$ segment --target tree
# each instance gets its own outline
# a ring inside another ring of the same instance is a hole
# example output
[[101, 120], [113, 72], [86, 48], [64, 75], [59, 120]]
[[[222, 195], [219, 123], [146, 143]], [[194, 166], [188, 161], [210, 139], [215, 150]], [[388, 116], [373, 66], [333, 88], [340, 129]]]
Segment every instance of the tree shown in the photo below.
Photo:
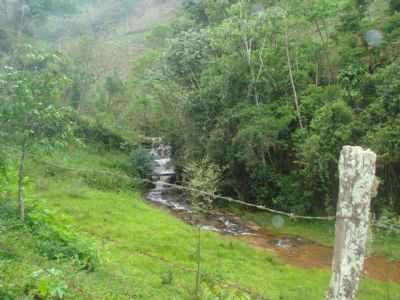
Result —
[[21, 3], [21, 7], [25, 6], [26, 17], [35, 22], [42, 22], [46, 21], [47, 17], [52, 14], [70, 14], [76, 11], [75, 1], [67, 0], [22, 0]]
[[16, 65], [7, 67], [4, 73], [1, 73], [0, 82], [2, 101], [0, 105], [0, 121], [2, 133], [8, 143], [17, 145], [20, 149], [18, 177], [18, 203], [20, 219], [24, 220], [25, 213], [24, 190], [25, 166], [28, 154], [38, 148], [49, 152], [59, 146], [65, 146], [73, 135], [73, 125], [71, 111], [68, 107], [62, 107], [59, 101], [65, 86], [70, 82], [63, 73], [64, 62], [60, 55], [52, 53], [46, 53], [27, 46], [20, 50], [17, 56]]
[[1, 202], [6, 194], [8, 182], [7, 177], [7, 172], [6, 174], [7, 168], [7, 163], [5, 157], [5, 150], [1, 149], [1, 145], [0, 147], [0, 202]]
[[156, 133], [163, 136], [172, 145], [174, 162], [181, 168], [191, 161], [200, 161], [206, 157], [224, 169], [224, 177], [220, 186], [221, 192], [242, 199], [298, 213], [332, 213], [337, 186], [337, 155], [343, 144], [355, 144], [369, 146], [379, 154], [378, 173], [383, 179], [382, 195], [387, 198], [375, 203], [376, 207], [390, 206], [400, 212], [398, 197], [399, 147], [399, 135], [398, 66], [400, 27], [397, 0], [388, 1], [389, 6], [378, 1], [362, 0], [331, 1], [325, 0], [258, 1], [248, 0], [188, 0], [185, 6], [184, 17], [176, 22], [172, 36], [150, 65], [147, 60], [142, 70], [135, 70], [135, 100], [133, 119], [142, 120], [139, 129], [144, 133]]
[[186, 183], [191, 190], [191, 199], [198, 218], [197, 223], [198, 234], [197, 239], [197, 267], [194, 293], [195, 299], [199, 299], [200, 283], [201, 280], [200, 275], [201, 247], [201, 228], [199, 220], [201, 212], [208, 212], [213, 207], [214, 197], [200, 193], [199, 192], [200, 190], [212, 195], [217, 192], [221, 176], [221, 169], [216, 165], [207, 159], [204, 159], [199, 162], [192, 162], [187, 165], [185, 169]]
[[290, 47], [288, 35], [288, 26], [286, 16], [284, 21], [285, 25], [285, 47], [286, 51], [288, 68], [289, 72], [289, 76], [292, 88], [296, 112], [299, 124], [299, 126], [302, 130], [304, 128], [301, 115], [297, 90], [295, 83], [292, 69], [292, 65], [290, 51]]
[[196, 25], [200, 25], [203, 26], [208, 25], [212, 23], [220, 22], [227, 14], [227, 10], [236, 0], [187, 0], [183, 2], [183, 6], [187, 14], [189, 14], [195, 21]]
[[96, 78], [95, 73], [93, 62], [94, 62], [94, 50], [95, 40], [87, 36], [83, 36], [77, 40], [76, 44], [74, 44], [65, 50], [68, 56], [72, 58], [76, 67], [73, 76], [74, 83], [73, 87], [71, 91], [71, 102], [77, 111], [78, 111], [79, 115], [85, 106], [88, 96], [91, 87], [98, 78]]
[[112, 110], [114, 106], [117, 99], [116, 98], [123, 92], [124, 86], [123, 81], [121, 80], [116, 72], [115, 72], [111, 75], [107, 76], [105, 80], [104, 87], [107, 93], [107, 99], [106, 108], [108, 111]]
[[8, 0], [2, 0], [1, 3], [1, 8], [4, 18], [4, 19], [7, 23], [9, 16], [9, 7]]
[[391, 0], [389, 1], [391, 12], [396, 13], [400, 11], [400, 1], [398, 0]]

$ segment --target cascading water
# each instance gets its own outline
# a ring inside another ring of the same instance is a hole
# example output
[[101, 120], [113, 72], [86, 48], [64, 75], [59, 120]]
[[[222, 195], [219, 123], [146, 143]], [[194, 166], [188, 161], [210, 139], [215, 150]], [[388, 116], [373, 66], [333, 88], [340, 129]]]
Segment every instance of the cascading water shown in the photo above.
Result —
[[147, 194], [147, 199], [151, 201], [168, 207], [175, 210], [181, 210], [191, 212], [191, 208], [176, 200], [167, 193], [173, 189], [165, 184], [170, 182], [171, 178], [175, 176], [175, 171], [170, 158], [170, 147], [162, 144], [154, 144], [150, 152], [153, 158], [153, 173], [152, 177], [153, 183], [155, 187]]
[[239, 235], [245, 235], [252, 234], [252, 230], [243, 225], [236, 222], [232, 216], [215, 212], [204, 214], [195, 218], [193, 209], [192, 209], [187, 195], [175, 188], [172, 188], [167, 185], [175, 175], [175, 171], [170, 159], [171, 150], [170, 146], [164, 145], [158, 141], [153, 144], [151, 151], [153, 159], [153, 173], [152, 178], [154, 187], [147, 195], [147, 199], [150, 201], [168, 208], [178, 217], [188, 223], [193, 224], [195, 219], [200, 219], [201, 227], [206, 230], [221, 232], [226, 234]]

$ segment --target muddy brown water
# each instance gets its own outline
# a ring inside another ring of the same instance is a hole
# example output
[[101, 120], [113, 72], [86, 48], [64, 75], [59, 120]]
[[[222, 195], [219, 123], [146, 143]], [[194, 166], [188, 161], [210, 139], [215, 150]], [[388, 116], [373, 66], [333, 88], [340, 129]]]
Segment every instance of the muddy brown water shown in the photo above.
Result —
[[[253, 246], [262, 251], [274, 252], [285, 263], [299, 267], [308, 268], [329, 269], [332, 263], [333, 251], [332, 247], [324, 246], [314, 241], [297, 236], [273, 233], [251, 221], [244, 220], [230, 213], [215, 211], [209, 213], [195, 214], [184, 193], [165, 185], [171, 178], [170, 174], [174, 173], [173, 167], [171, 166], [169, 156], [169, 148], [159, 144], [158, 147], [153, 148], [152, 153], [154, 160], [153, 172], [159, 176], [153, 176], [153, 181], [154, 187], [146, 194], [146, 199], [150, 201], [159, 207], [167, 208], [171, 214], [189, 224], [199, 224], [205, 230], [214, 231], [224, 235], [228, 235], [245, 242]], [[378, 280], [388, 282], [400, 283], [400, 262], [395, 262], [386, 257], [378, 256], [366, 257], [364, 272], [364, 276]]]
[[[159, 194], [163, 201], [155, 201], [147, 196], [147, 199], [154, 203], [158, 207], [166, 208], [172, 215], [189, 224], [193, 225], [196, 221], [200, 220], [201, 227], [205, 230], [214, 231], [224, 235], [227, 235], [247, 243], [262, 251], [272, 252], [280, 258], [285, 263], [291, 265], [308, 269], [316, 268], [319, 269], [329, 269], [332, 263], [333, 251], [332, 247], [325, 246], [311, 240], [298, 236], [273, 233], [251, 221], [244, 220], [239, 217], [229, 213], [215, 211], [208, 214], [201, 214], [200, 217], [193, 215], [195, 214], [183, 195], [176, 191], [170, 189]], [[378, 280], [388, 282], [400, 283], [400, 262], [391, 261], [389, 258], [381, 256], [372, 256], [366, 258], [364, 276]]]
[[[245, 221], [249, 227], [253, 228], [256, 234], [249, 236], [238, 236], [239, 239], [245, 241], [259, 249], [272, 251], [282, 259], [285, 263], [304, 268], [313, 268], [328, 269], [331, 267], [333, 255], [333, 248], [322, 245], [314, 241], [308, 240], [298, 236], [284, 235], [278, 235], [274, 234], [252, 222]], [[382, 256], [372, 256], [366, 258], [364, 270], [364, 276], [382, 281], [389, 282], [400, 283], [400, 262], [391, 261], [389, 258]]]

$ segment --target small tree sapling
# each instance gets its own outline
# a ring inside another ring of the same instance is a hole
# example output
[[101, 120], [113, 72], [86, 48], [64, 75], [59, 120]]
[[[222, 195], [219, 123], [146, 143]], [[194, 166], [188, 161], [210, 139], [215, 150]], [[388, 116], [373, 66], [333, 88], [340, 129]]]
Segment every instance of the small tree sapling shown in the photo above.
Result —
[[65, 62], [61, 56], [57, 54], [39, 51], [30, 46], [22, 48], [17, 55], [14, 66], [7, 66], [0, 74], [0, 94], [2, 98], [0, 105], [0, 113], [1, 135], [7, 143], [17, 146], [20, 150], [18, 177], [18, 207], [20, 218], [24, 221], [25, 214], [24, 191], [25, 166], [28, 154], [35, 150], [51, 151], [60, 146], [66, 146], [73, 136], [73, 123], [72, 112], [70, 108], [62, 105], [60, 100], [65, 87], [70, 81], [64, 74]]

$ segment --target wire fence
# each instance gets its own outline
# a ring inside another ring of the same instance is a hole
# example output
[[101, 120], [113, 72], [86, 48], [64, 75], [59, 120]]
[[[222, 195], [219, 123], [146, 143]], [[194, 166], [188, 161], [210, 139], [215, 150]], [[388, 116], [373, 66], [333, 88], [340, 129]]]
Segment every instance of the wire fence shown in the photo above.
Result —
[[[197, 189], [192, 188], [182, 185], [165, 182], [162, 183], [166, 186], [169, 186], [183, 191], [195, 193], [206, 196], [232, 203], [238, 204], [238, 205], [287, 217], [291, 219], [311, 220], [330, 221], [334, 221], [338, 219], [346, 219], [357, 220], [360, 218], [353, 216], [336, 215], [322, 216], [307, 216], [279, 210], [267, 207], [263, 205], [256, 204], [226, 196], [220, 195]], [[137, 183], [139, 182], [152, 184], [154, 181], [146, 178], [139, 178], [108, 171], [104, 170], [92, 169], [73, 168], [46, 161], [38, 156], [31, 154], [31, 157], [38, 162], [60, 169], [67, 171], [79, 173], [95, 173], [117, 177]], [[387, 230], [393, 232], [400, 232], [400, 225], [392, 223], [390, 224], [382, 224], [375, 222], [371, 222], [371, 225], [379, 229]], [[14, 151], [17, 149], [10, 147], [2, 147]]]
[[[284, 216], [290, 218], [290, 219], [324, 221], [334, 221], [338, 219], [346, 219], [357, 220], [360, 218], [353, 216], [346, 216], [342, 215], [330, 216], [309, 216], [292, 213], [271, 208], [265, 206], [252, 203], [226, 196], [220, 195], [178, 184], [163, 182], [163, 185], [171, 187], [183, 191], [194, 193], [201, 195], [206, 196], [225, 201], [229, 203], [234, 203], [249, 208], [267, 212], [278, 215]], [[38, 157], [34, 157], [35, 160], [46, 165], [63, 170], [83, 174], [93, 173], [111, 176], [131, 181], [133, 183], [147, 183], [154, 184], [153, 180], [145, 178], [138, 178], [105, 170], [93, 169], [73, 168], [51, 162], [45, 161]], [[400, 232], [400, 225], [394, 224], [386, 225], [375, 222], [371, 222], [371, 225], [379, 229], [382, 229], [394, 232]]]
[[[348, 216], [336, 214], [335, 216], [331, 215], [325, 216], [311, 216], [301, 215], [293, 213], [275, 209], [261, 205], [237, 199], [230, 197], [209, 192], [174, 183], [163, 182], [163, 185], [171, 187], [183, 191], [194, 193], [201, 195], [206, 196], [232, 203], [249, 208], [287, 217], [291, 219], [317, 221], [334, 221], [338, 219], [345, 219], [358, 220], [359, 218], [355, 216]], [[146, 178], [140, 178], [105, 170], [94, 169], [74, 168], [69, 167], [52, 162], [46, 161], [34, 154], [30, 154], [31, 157], [38, 162], [62, 170], [83, 174], [93, 173], [111, 176], [127, 180], [135, 184], [142, 183], [147, 183], [154, 184], [153, 180]], [[370, 225], [378, 229], [396, 233], [400, 233], [400, 224], [394, 223], [388, 224], [374, 221], [371, 220]], [[1, 148], [16, 151], [15, 148], [4, 146]]]

